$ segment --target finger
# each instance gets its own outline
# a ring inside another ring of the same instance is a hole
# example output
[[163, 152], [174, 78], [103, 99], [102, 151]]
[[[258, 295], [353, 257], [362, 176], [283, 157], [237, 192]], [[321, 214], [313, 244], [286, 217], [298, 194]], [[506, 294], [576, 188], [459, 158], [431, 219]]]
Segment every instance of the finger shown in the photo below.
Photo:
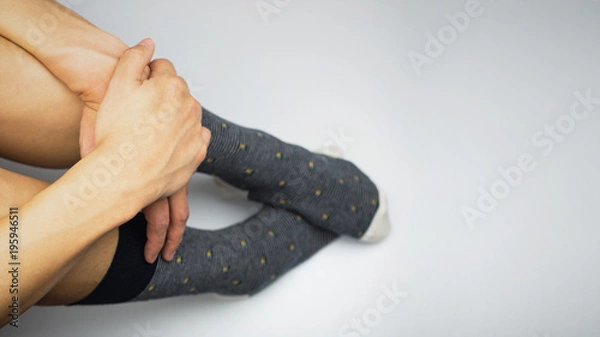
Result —
[[141, 85], [141, 79], [143, 75], [145, 67], [149, 64], [152, 58], [155, 48], [154, 42], [148, 38], [142, 41], [137, 45], [126, 50], [119, 60], [113, 76], [113, 81], [117, 81], [120, 83]]
[[211, 131], [209, 129], [205, 127], [203, 127], [202, 130], [202, 137], [203, 141], [206, 143], [207, 147], [210, 143], [212, 135]]
[[145, 246], [144, 255], [147, 262], [154, 263], [163, 247], [170, 222], [169, 213], [169, 204], [167, 199], [160, 199], [143, 210], [147, 223], [147, 242]]
[[176, 252], [177, 247], [181, 244], [190, 212], [187, 196], [188, 184], [180, 190], [168, 198], [169, 202], [170, 216], [170, 223], [164, 247], [162, 253], [165, 260], [170, 261], [172, 260]]
[[151, 72], [150, 74], [150, 78], [154, 78], [154, 77], [167, 75], [172, 76], [178, 76], [174, 66], [172, 62], [166, 59], [156, 59], [150, 63], [150, 68]]
[[149, 79], [151, 72], [149, 65], [146, 65], [143, 71], [142, 76], [140, 80], [142, 82]]

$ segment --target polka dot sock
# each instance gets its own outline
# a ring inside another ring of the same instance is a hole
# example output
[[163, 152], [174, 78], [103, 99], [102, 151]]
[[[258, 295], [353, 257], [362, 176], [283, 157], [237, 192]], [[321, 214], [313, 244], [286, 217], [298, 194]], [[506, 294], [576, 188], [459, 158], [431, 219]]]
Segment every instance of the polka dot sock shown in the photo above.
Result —
[[341, 235], [347, 235], [367, 241], [378, 241], [389, 233], [389, 223], [385, 199], [373, 182], [351, 162], [311, 152], [301, 147], [283, 142], [265, 132], [241, 127], [219, 117], [204, 108], [202, 124], [212, 131], [212, 138], [206, 159], [198, 168], [199, 172], [213, 174], [228, 183], [238, 188], [249, 191], [248, 199], [300, 214], [311, 224]]
[[301, 217], [281, 209], [265, 206], [259, 213], [242, 222], [227, 228], [215, 231], [208, 231], [188, 227], [173, 261], [167, 262], [159, 257], [155, 272], [146, 289], [129, 301], [141, 301], [160, 298], [209, 292], [224, 295], [252, 295], [260, 291], [286, 272], [306, 260], [323, 247], [336, 239], [338, 235], [311, 225]]

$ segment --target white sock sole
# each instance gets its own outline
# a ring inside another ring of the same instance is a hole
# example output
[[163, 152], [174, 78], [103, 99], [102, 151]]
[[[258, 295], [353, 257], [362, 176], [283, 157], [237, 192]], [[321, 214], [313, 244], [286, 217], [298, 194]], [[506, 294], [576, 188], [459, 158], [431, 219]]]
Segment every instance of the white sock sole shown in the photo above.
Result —
[[376, 186], [379, 193], [379, 206], [377, 211], [371, 222], [371, 223], [364, 235], [360, 239], [360, 241], [370, 243], [374, 243], [378, 242], [382, 240], [390, 234], [391, 228], [391, 223], [389, 217], [387, 197], [378, 186]]

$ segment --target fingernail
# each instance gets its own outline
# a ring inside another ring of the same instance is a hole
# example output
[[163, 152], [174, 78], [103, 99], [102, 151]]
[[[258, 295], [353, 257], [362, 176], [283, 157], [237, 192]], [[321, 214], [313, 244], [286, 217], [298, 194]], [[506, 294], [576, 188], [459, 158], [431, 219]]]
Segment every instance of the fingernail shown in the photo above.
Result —
[[146, 38], [139, 43], [139, 44], [143, 45], [149, 48], [151, 48], [153, 44], [153, 40], [150, 38]]

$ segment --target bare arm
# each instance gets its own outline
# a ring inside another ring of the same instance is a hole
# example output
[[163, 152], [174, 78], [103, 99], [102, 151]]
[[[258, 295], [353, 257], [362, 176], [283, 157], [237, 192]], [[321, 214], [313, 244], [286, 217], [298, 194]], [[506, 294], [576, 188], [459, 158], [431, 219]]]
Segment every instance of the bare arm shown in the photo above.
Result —
[[90, 107], [96, 110], [100, 104], [119, 58], [127, 48], [126, 44], [110, 34], [96, 27], [80, 16], [56, 2], [51, 0], [30, 0], [26, 1], [0, 0], [0, 34], [33, 55], [74, 92], [78, 94]]
[[[127, 47], [122, 41], [108, 33], [99, 29], [77, 14], [54, 1], [48, 0], [30, 0], [26, 1], [0, 0], [0, 34], [26, 50], [36, 58], [84, 102], [80, 127], [80, 149], [82, 158], [94, 148], [94, 133], [97, 110], [103, 99], [114, 69], [120, 56]], [[163, 259], [172, 260], [176, 250], [182, 239], [189, 213], [186, 186], [175, 193], [146, 207], [143, 211], [148, 222], [148, 241], [145, 248], [145, 259], [152, 264], [162, 251]], [[145, 68], [145, 77], [149, 72], [149, 68]]]
[[[110, 83], [106, 97], [99, 109], [96, 131], [96, 148], [56, 182], [19, 208], [18, 215], [14, 213], [0, 219], [0, 241], [7, 251], [9, 240], [18, 239], [19, 248], [17, 258], [19, 263], [18, 293], [8, 293], [14, 278], [10, 273], [0, 273], [0, 324], [8, 324], [14, 295], [18, 297], [20, 314], [32, 306], [48, 292], [72, 266], [74, 261], [99, 238], [134, 216], [139, 210], [156, 200], [172, 194], [186, 184], [204, 158], [211, 134], [201, 126], [201, 106], [191, 95], [184, 81], [177, 76], [171, 63], [165, 60], [156, 60], [149, 65], [153, 72], [147, 81], [141, 80], [146, 65], [150, 62], [154, 48], [149, 40], [125, 52], [121, 58]], [[11, 230], [18, 223], [18, 231]], [[42, 223], [46, 226], [28, 226]]]
[[[11, 265], [5, 264], [0, 282], [0, 302], [2, 306], [0, 325], [8, 324], [11, 319], [9, 306], [18, 303], [20, 315], [42, 298], [70, 269], [81, 254], [99, 238], [135, 215], [136, 209], [143, 207], [143, 198], [133, 199], [126, 203], [121, 202], [128, 199], [129, 192], [123, 177], [114, 177], [113, 183], [98, 189], [95, 197], [85, 201], [81, 193], [84, 189], [83, 177], [89, 179], [102, 168], [98, 157], [102, 155], [102, 151], [95, 151], [76, 165], [57, 181], [24, 205], [15, 205], [18, 209], [13, 209], [13, 213], [0, 219], [0, 240], [4, 256], [14, 256], [19, 265]], [[16, 270], [11, 275], [7, 270]], [[10, 247], [14, 253], [9, 255]], [[10, 246], [9, 241], [15, 246]]]

